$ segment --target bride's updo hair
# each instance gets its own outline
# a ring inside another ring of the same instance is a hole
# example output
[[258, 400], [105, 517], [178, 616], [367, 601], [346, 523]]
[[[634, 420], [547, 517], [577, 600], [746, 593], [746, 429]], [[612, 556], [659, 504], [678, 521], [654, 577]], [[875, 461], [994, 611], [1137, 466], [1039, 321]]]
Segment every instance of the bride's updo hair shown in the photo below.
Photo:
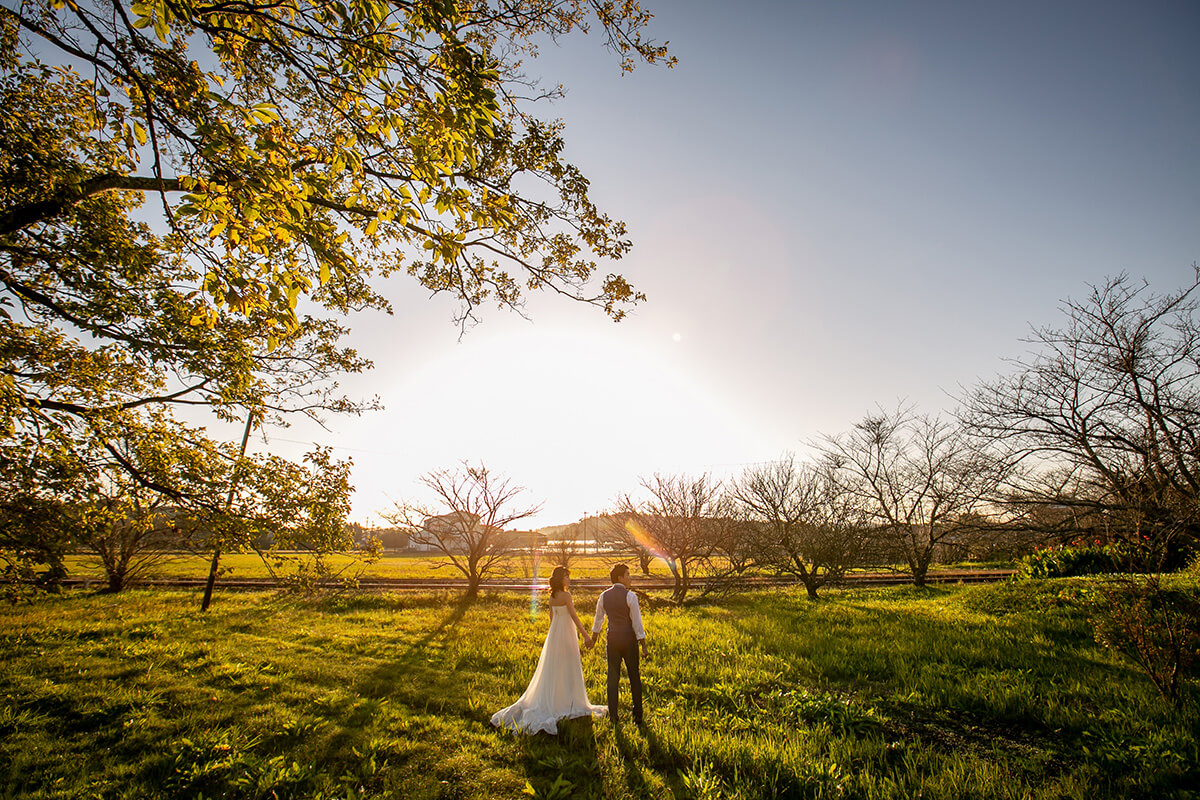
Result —
[[549, 580], [549, 585], [550, 593], [552, 598], [560, 591], [564, 591], [564, 582], [569, 573], [567, 568], [563, 566], [554, 567], [554, 569]]

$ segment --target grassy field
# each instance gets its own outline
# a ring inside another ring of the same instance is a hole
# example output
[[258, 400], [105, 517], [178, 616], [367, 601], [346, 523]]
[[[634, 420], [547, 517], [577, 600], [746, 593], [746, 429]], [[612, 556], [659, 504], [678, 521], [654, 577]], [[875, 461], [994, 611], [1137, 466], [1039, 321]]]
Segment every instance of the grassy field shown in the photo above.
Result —
[[[356, 575], [365, 578], [460, 579], [463, 575], [451, 566], [445, 556], [410, 553], [387, 554], [375, 562], [368, 563], [343, 555], [330, 556], [328, 560], [334, 571], [348, 577]], [[154, 566], [149, 574], [158, 577], [178, 577], [199, 578], [208, 576], [210, 555], [189, 555], [168, 556]], [[220, 563], [223, 576], [237, 578], [265, 578], [271, 576], [261, 557], [254, 553], [230, 553], [222, 556]], [[573, 558], [571, 570], [574, 578], [606, 578], [614, 560], [611, 556], [585, 556]], [[67, 574], [75, 577], [104, 578], [104, 569], [97, 555], [79, 554], [66, 557]], [[531, 562], [514, 557], [502, 574], [509, 577], [528, 577], [534, 570]], [[537, 562], [537, 573], [543, 579], [547, 579], [554, 566], [548, 557]], [[661, 563], [652, 564], [652, 572], [664, 576], [669, 573]]]
[[[413, 553], [389, 553], [371, 564], [343, 555], [329, 556], [328, 561], [334, 571], [346, 577], [424, 579], [462, 579], [462, 574], [451, 566], [445, 556]], [[209, 573], [210, 555], [172, 555], [153, 566], [148, 575], [155, 577], [204, 578]], [[232, 578], [265, 578], [271, 576], [261, 557], [254, 553], [230, 553], [222, 556], [220, 564], [222, 576]], [[607, 578], [610, 569], [617, 559], [610, 555], [578, 556], [572, 559], [571, 571], [573, 578]], [[104, 569], [98, 556], [91, 554], [67, 555], [65, 562], [70, 576], [103, 580]], [[498, 575], [504, 577], [528, 578], [534, 571], [534, 564], [527, 559], [514, 556]], [[1014, 562], [964, 563], [937, 565], [933, 570], [958, 569], [1009, 569], [1015, 566]], [[536, 573], [544, 582], [556, 564], [551, 557], [544, 557], [536, 563]], [[664, 564], [657, 559], [651, 562], [651, 575], [668, 578], [670, 573]], [[640, 574], [636, 563], [629, 563], [635, 574]]]
[[[1086, 613], [1087, 582], [1047, 582], [970, 587], [833, 591], [816, 604], [794, 593], [772, 592], [729, 598], [721, 604], [677, 609], [648, 602], [647, 726], [614, 728], [608, 720], [566, 722], [558, 736], [516, 737], [491, 729], [488, 717], [520, 695], [536, 661], [548, 619], [518, 595], [487, 595], [468, 607], [453, 594], [370, 594], [307, 598], [267, 593], [222, 594], [208, 615], [199, 613], [193, 593], [150, 590], [103, 596], [78, 591], [0, 610], [3, 708], [0, 712], [0, 774], [6, 797], [67, 798], [568, 798], [1059, 798], [1198, 797], [1200, 717], [1194, 697], [1182, 711], [1163, 707], [1147, 679], [1094, 644]], [[603, 661], [598, 650], [583, 658], [592, 701], [603, 696]], [[595, 595], [580, 593], [576, 604], [587, 613]]]

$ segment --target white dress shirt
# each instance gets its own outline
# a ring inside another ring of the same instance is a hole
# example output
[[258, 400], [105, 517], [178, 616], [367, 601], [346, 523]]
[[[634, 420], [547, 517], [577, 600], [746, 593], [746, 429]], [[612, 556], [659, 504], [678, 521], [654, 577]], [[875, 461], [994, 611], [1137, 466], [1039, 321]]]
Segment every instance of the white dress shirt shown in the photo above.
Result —
[[[638, 641], [645, 639], [645, 635], [637, 595], [631, 590], [626, 590], [626, 601], [629, 608], [631, 623]], [[593, 634], [599, 634], [603, 626], [606, 614], [603, 604], [603, 594], [597, 601], [593, 630]]]

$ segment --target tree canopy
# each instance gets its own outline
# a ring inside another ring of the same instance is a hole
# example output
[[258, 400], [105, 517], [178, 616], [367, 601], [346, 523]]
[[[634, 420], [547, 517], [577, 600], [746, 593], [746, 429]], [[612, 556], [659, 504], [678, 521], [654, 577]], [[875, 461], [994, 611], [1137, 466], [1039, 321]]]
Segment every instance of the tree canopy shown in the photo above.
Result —
[[[203, 405], [225, 420], [282, 421], [285, 413], [359, 412], [374, 404], [341, 397], [335, 377], [369, 367], [369, 362], [340, 343], [350, 311], [388, 307], [371, 278], [404, 271], [432, 293], [457, 297], [460, 325], [473, 320], [482, 303], [517, 309], [529, 291], [548, 290], [600, 307], [617, 320], [642, 296], [619, 274], [600, 275], [597, 259], [619, 259], [630, 247], [624, 225], [594, 207], [584, 175], [562, 159], [562, 125], [531, 114], [534, 99], [550, 94], [522, 76], [522, 59], [535, 55], [538, 44], [593, 26], [630, 70], [636, 61], [671, 63], [664, 47], [643, 37], [650, 15], [633, 2], [510, 0], [251, 0], [235, 2], [80, 0], [34, 0], [0, 10], [0, 403], [5, 430], [0, 467], [11, 476], [5, 496], [19, 509], [19, 494], [46, 491], [53, 473], [90, 473], [115, 465], [172, 500], [219, 507], [241, 478], [238, 451], [177, 420], [176, 408]], [[186, 474], [193, 463], [206, 464], [207, 481]]]
[[140, 3], [45, 0], [3, 10], [6, 89], [33, 106], [25, 116], [8, 107], [13, 136], [23, 140], [5, 165], [12, 180], [0, 219], [0, 235], [21, 241], [120, 190], [155, 195], [171, 234], [170, 251], [193, 258], [204, 291], [190, 297], [193, 316], [211, 323], [223, 309], [292, 323], [301, 294], [340, 308], [364, 300], [363, 275], [404, 268], [431, 291], [457, 294], [467, 316], [484, 299], [515, 306], [526, 289], [550, 288], [598, 304], [617, 318], [637, 295], [625, 280], [610, 274], [592, 294], [584, 291], [597, 266], [588, 256], [619, 257], [629, 248], [624, 226], [601, 213], [587, 198], [588, 180], [561, 159], [561, 125], [536, 119], [525, 108], [520, 56], [535, 52], [537, 40], [585, 28], [593, 16], [630, 69], [635, 56], [654, 62], [666, 58], [665, 49], [641, 38], [650, 15], [631, 2], [467, 2], [460, 0], [211, 3], [180, 0]]

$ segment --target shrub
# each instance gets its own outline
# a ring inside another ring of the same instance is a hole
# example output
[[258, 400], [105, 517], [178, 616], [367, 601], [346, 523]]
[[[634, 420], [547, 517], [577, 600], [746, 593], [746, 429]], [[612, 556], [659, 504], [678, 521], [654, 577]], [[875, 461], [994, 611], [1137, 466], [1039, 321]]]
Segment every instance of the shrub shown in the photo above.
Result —
[[1018, 575], [1030, 578], [1046, 578], [1069, 577], [1099, 574], [1126, 573], [1149, 571], [1145, 556], [1127, 545], [1115, 543], [1104, 545], [1070, 546], [1059, 546], [1042, 549], [1023, 557], [1018, 563]]
[[1100, 590], [1100, 602], [1096, 605], [1093, 623], [1097, 642], [1135, 662], [1151, 680], [1164, 699], [1176, 704], [1180, 702], [1184, 685], [1200, 677], [1200, 602], [1193, 592], [1166, 588], [1158, 575], [1149, 575], [1119, 580]]

